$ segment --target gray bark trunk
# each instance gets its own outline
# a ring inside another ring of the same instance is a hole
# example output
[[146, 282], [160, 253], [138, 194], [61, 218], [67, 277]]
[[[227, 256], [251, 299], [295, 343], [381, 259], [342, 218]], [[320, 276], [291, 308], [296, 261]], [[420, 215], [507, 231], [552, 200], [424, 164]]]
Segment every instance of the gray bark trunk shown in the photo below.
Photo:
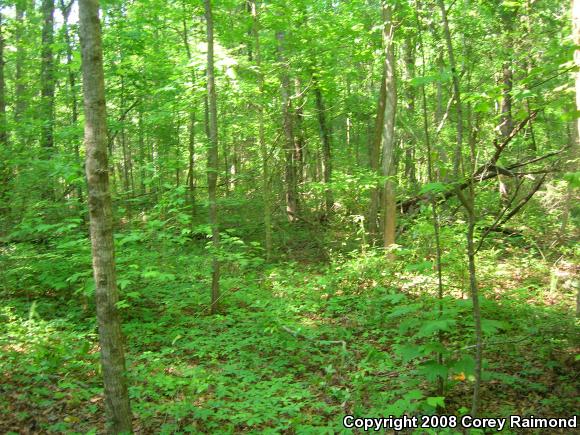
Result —
[[395, 244], [396, 226], [396, 195], [395, 182], [391, 179], [395, 172], [395, 124], [397, 97], [395, 71], [394, 47], [393, 42], [395, 28], [392, 19], [393, 7], [385, 2], [383, 2], [382, 10], [384, 23], [383, 36], [385, 71], [385, 85], [386, 95], [382, 133], [382, 175], [388, 177], [384, 183], [383, 206], [383, 240], [385, 249]]
[[41, 114], [42, 117], [41, 138], [40, 142], [42, 147], [49, 149], [54, 146], [54, 105], [55, 83], [55, 71], [53, 50], [52, 46], [54, 42], [54, 0], [43, 0], [42, 5], [43, 20], [42, 37], [41, 86], [41, 103], [42, 107]]
[[[482, 357], [482, 342], [481, 317], [479, 303], [479, 293], [477, 288], [474, 240], [474, 233], [476, 220], [473, 182], [470, 178], [469, 191], [467, 198], [463, 195], [461, 189], [457, 188], [456, 193], [466, 212], [468, 220], [468, 226], [466, 234], [470, 292], [473, 305], [473, 312], [476, 347], [475, 354], [475, 377], [471, 413], [475, 417], [479, 411]], [[454, 162], [454, 175], [456, 181], [460, 175], [463, 141], [463, 115], [459, 79], [455, 61], [454, 53], [444, 0], [438, 0], [439, 7], [441, 12], [443, 28], [452, 75], [456, 113], [456, 127], [457, 141]], [[472, 168], [475, 164], [475, 156], [472, 148]]]
[[[5, 148], [8, 144], [8, 133], [6, 113], [6, 90], [4, 74], [5, 61], [4, 58], [4, 42], [2, 17], [1, 13], [2, 11], [0, 9], [0, 147]], [[2, 171], [2, 175], [5, 173]]]
[[211, 310], [212, 314], [218, 312], [220, 269], [220, 264], [217, 256], [220, 242], [217, 209], [217, 200], [218, 146], [217, 105], [217, 101], [215, 85], [213, 21], [211, 0], [204, 0], [207, 37], [207, 67], [208, 135], [209, 143], [207, 169], [209, 200], [209, 218], [212, 231], [212, 240], [213, 246], [216, 251], [213, 255], [212, 266]]
[[[285, 173], [286, 195], [286, 205], [287, 217], [290, 222], [296, 221], [298, 209], [297, 180], [295, 157], [295, 145], [292, 120], [292, 112], [290, 96], [290, 84], [288, 75], [286, 71], [287, 67], [285, 64], [281, 69], [281, 88], [280, 88], [282, 103], [283, 124], [285, 140]], [[284, 47], [283, 47], [285, 35], [281, 31], [276, 34], [278, 42], [278, 54], [280, 63], [285, 63], [284, 52]]]
[[334, 203], [332, 191], [330, 187], [332, 172], [332, 156], [331, 129], [327, 121], [325, 104], [319, 82], [317, 77], [313, 77], [316, 102], [317, 114], [322, 142], [322, 169], [323, 181], [326, 186], [325, 193], [325, 213], [327, 217], [330, 215]]
[[16, 1], [16, 9], [15, 14], [16, 18], [15, 35], [16, 56], [15, 69], [15, 94], [14, 117], [17, 124], [21, 121], [23, 113], [26, 109], [26, 102], [24, 97], [25, 91], [25, 85], [23, 77], [24, 64], [26, 56], [23, 41], [23, 37], [25, 33], [25, 28], [24, 19], [26, 3], [24, 0]]
[[90, 222], [97, 314], [105, 397], [105, 406], [109, 433], [115, 434], [132, 432], [132, 419], [128, 395], [123, 344], [124, 340], [121, 328], [120, 318], [116, 305], [119, 299], [116, 279], [111, 200], [108, 175], [107, 134], [102, 46], [98, 9], [98, 0], [79, 0], [80, 27], [84, 92], [85, 122], [86, 168]]
[[254, 43], [255, 56], [254, 54], [257, 71], [259, 99], [257, 107], [258, 123], [258, 139], [260, 152], [262, 163], [262, 191], [264, 206], [263, 215], [265, 230], [265, 241], [266, 259], [269, 260], [272, 255], [272, 228], [271, 205], [271, 190], [270, 179], [268, 150], [265, 137], [263, 100], [264, 96], [264, 76], [261, 67], [261, 48], [259, 35], [260, 23], [257, 8], [256, 0], [250, 0], [250, 9], [253, 21], [252, 32]]
[[[382, 132], [384, 120], [386, 97], [386, 82], [384, 70], [383, 73], [378, 103], [373, 136], [369, 148], [369, 165], [372, 172], [378, 174], [380, 162], [380, 151]], [[378, 217], [380, 194], [379, 187], [371, 188], [370, 195], [369, 218], [369, 231], [371, 238], [375, 238], [379, 232]]]

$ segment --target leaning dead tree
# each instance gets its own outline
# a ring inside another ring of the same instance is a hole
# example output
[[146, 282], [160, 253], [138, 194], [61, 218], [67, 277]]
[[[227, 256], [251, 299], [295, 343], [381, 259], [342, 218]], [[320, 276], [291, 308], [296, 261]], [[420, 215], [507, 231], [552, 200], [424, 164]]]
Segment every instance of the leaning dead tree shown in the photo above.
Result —
[[[525, 175], [543, 175], [557, 171], [554, 165], [545, 167], [539, 170], [524, 172], [516, 171], [519, 169], [551, 158], [561, 154], [566, 150], [565, 148], [547, 153], [542, 156], [521, 160], [512, 164], [502, 167], [498, 165], [499, 159], [511, 141], [524, 129], [527, 124], [535, 118], [536, 114], [533, 113], [521, 121], [501, 143], [494, 143], [495, 150], [493, 155], [483, 164], [478, 167], [471, 176], [458, 183], [451, 183], [445, 184], [437, 198], [440, 203], [456, 196], [457, 189], [464, 190], [470, 186], [500, 176], [520, 177]], [[399, 209], [404, 213], [412, 213], [422, 203], [426, 203], [430, 201], [432, 197], [432, 193], [426, 193], [398, 202]], [[528, 194], [517, 203], [516, 208], [507, 214], [504, 223], [520, 211], [536, 192], [538, 191], [546, 177], [541, 176], [538, 181], [533, 185]]]

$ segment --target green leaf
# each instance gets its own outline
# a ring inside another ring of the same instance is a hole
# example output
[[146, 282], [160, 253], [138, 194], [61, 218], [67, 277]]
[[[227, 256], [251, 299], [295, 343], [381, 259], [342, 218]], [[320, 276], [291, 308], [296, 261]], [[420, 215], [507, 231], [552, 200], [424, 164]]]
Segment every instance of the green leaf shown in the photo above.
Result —
[[455, 325], [456, 321], [451, 319], [446, 319], [442, 320], [431, 320], [426, 322], [420, 329], [417, 335], [423, 337], [429, 336], [436, 332], [441, 331], [449, 331], [451, 326]]
[[435, 408], [439, 407], [444, 409], [445, 405], [445, 397], [439, 396], [431, 396], [426, 399], [427, 404]]
[[395, 347], [395, 353], [401, 357], [403, 364], [405, 364], [413, 359], [423, 355], [422, 351], [420, 347], [415, 345], [399, 345]]

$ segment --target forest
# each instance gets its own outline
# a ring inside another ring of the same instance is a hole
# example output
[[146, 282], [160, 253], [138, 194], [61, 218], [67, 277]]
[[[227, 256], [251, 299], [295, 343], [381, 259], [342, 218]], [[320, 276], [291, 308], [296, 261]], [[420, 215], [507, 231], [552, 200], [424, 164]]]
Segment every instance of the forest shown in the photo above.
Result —
[[0, 0], [0, 434], [341, 434], [371, 432], [411, 434], [574, 433], [578, 430], [580, 347], [580, 270], [578, 237], [580, 220], [580, 0], [18, 0]]

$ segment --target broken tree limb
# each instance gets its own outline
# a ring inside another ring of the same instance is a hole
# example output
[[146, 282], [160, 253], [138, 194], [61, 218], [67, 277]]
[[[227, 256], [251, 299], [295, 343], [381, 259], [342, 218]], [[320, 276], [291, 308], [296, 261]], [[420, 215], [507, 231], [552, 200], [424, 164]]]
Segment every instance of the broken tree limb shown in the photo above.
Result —
[[519, 202], [510, 213], [509, 213], [499, 222], [498, 227], [504, 224], [521, 210], [539, 189], [548, 175], [545, 172], [535, 184], [527, 195], [519, 201]]
[[[542, 156], [535, 158], [517, 162], [504, 168], [500, 168], [496, 166], [497, 161], [501, 153], [516, 134], [522, 130], [525, 126], [535, 115], [533, 112], [532, 115], [528, 117], [512, 130], [512, 132], [501, 144], [496, 146], [496, 151], [491, 159], [477, 169], [471, 177], [454, 186], [451, 182], [447, 191], [438, 196], [438, 201], [443, 202], [456, 195], [457, 189], [462, 190], [466, 189], [471, 183], [477, 183], [497, 177], [500, 172], [511, 171], [517, 168], [541, 161], [560, 154], [566, 150], [566, 148], [550, 152]], [[426, 193], [398, 202], [397, 206], [403, 213], [407, 213], [421, 203], [429, 201], [431, 197], [432, 193]], [[517, 172], [512, 175], [519, 175]], [[545, 172], [554, 172], [552, 170]]]

